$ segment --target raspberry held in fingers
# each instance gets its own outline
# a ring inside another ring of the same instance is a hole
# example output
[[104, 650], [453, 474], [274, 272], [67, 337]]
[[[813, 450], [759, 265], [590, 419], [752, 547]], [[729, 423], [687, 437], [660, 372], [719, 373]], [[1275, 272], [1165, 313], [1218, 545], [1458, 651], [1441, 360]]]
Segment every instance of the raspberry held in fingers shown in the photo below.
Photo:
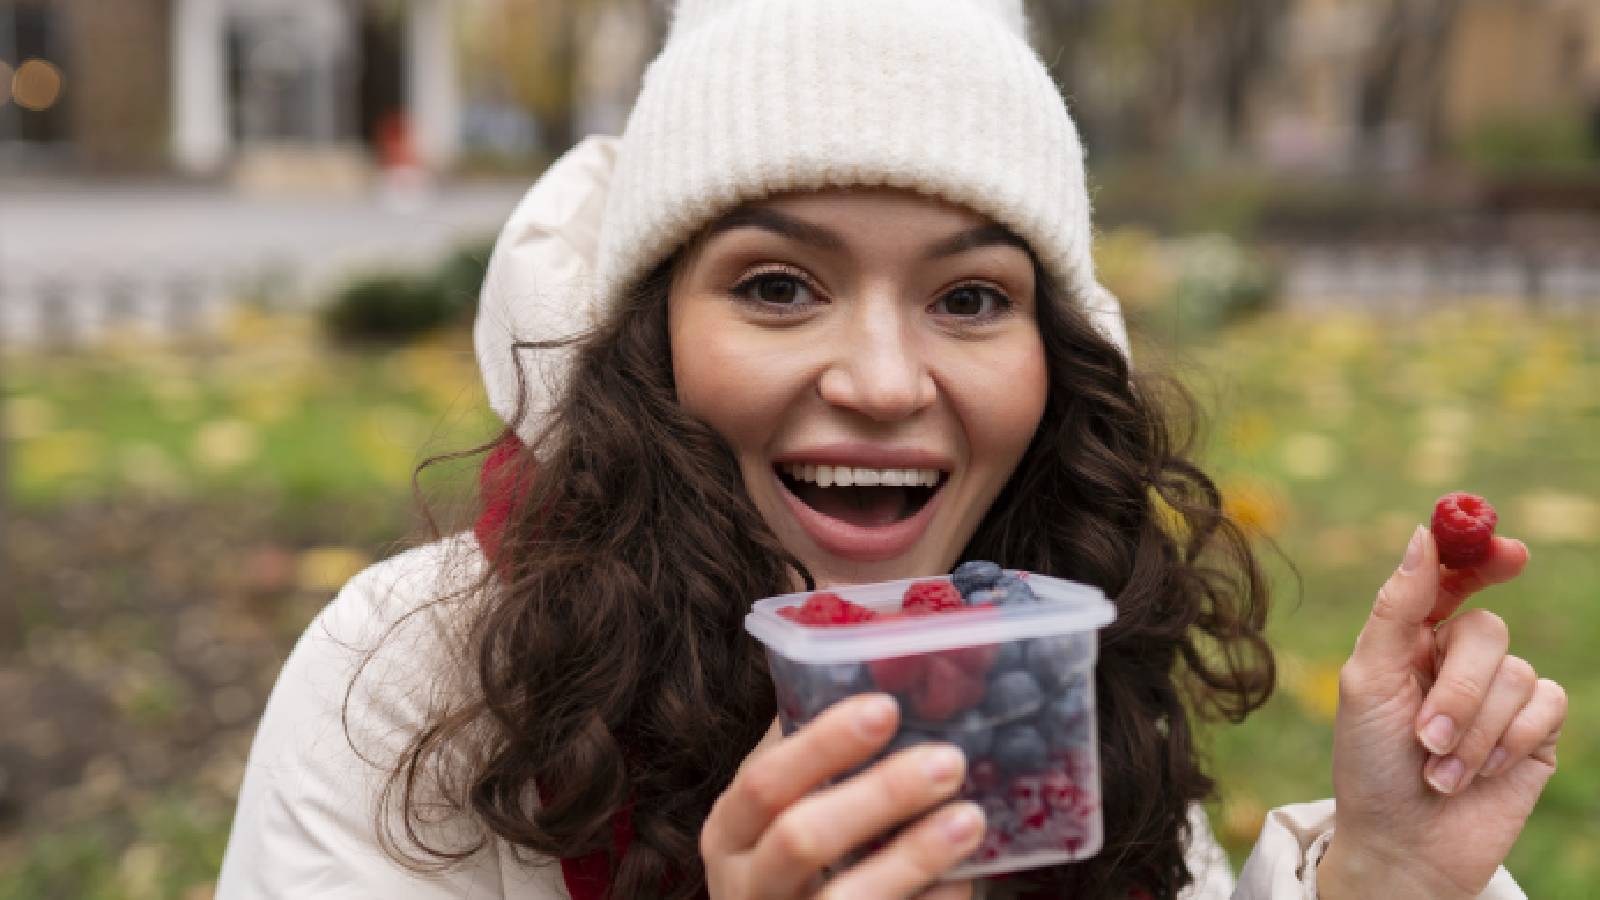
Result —
[[1452, 569], [1461, 569], [1475, 565], [1488, 557], [1498, 516], [1492, 505], [1482, 497], [1464, 492], [1452, 492], [1441, 497], [1436, 503], [1431, 522], [1431, 530], [1438, 547], [1440, 562]]

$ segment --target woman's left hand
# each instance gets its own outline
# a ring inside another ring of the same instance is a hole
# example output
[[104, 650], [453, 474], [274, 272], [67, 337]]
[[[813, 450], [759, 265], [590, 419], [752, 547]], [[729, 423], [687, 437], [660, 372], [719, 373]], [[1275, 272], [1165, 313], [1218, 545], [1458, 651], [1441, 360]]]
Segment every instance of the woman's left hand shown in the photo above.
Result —
[[1556, 764], [1555, 745], [1568, 709], [1565, 693], [1556, 682], [1539, 678], [1531, 664], [1507, 653], [1509, 638], [1504, 621], [1484, 608], [1451, 617], [1466, 598], [1479, 589], [1516, 578], [1529, 558], [1522, 542], [1496, 537], [1489, 557], [1473, 569], [1457, 572], [1441, 569], [1431, 533], [1419, 527], [1401, 565], [1380, 590], [1370, 616], [1340, 674], [1340, 700], [1335, 725], [1333, 771], [1336, 812], [1335, 833], [1318, 870], [1319, 895], [1329, 900], [1360, 896], [1450, 898], [1477, 897], [1514, 844]]

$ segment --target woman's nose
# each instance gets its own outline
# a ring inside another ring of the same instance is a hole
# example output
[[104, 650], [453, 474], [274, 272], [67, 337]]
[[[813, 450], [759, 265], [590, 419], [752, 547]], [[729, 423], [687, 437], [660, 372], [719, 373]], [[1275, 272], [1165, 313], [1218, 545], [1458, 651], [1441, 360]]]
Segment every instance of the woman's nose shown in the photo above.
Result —
[[877, 421], [894, 421], [908, 417], [932, 404], [936, 388], [919, 338], [895, 310], [861, 310], [848, 324], [848, 333], [829, 337], [831, 362], [819, 379], [818, 389], [823, 399], [833, 405], [850, 409]]

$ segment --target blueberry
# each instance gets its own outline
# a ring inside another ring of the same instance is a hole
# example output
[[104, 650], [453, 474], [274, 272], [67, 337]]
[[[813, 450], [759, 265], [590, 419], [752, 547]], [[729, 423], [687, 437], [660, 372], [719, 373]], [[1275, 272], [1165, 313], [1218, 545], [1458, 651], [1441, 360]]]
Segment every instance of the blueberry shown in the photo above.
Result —
[[1004, 592], [994, 587], [976, 589], [970, 594], [965, 596], [968, 605], [975, 606], [988, 604], [999, 605], [1005, 598]]
[[1044, 739], [1033, 726], [1023, 723], [1003, 726], [995, 735], [991, 756], [997, 766], [1010, 773], [1021, 773], [1036, 772], [1043, 769], [1048, 759], [1049, 749]]
[[1043, 692], [1035, 678], [1026, 671], [1015, 670], [1001, 674], [991, 684], [983, 704], [984, 711], [995, 718], [1005, 720], [1013, 719], [1030, 714], [1038, 708], [1043, 698]]
[[1086, 684], [1068, 686], [1064, 692], [1054, 697], [1046, 704], [1039, 717], [1040, 724], [1051, 747], [1058, 750], [1085, 743], [1089, 740], [1090, 721], [1088, 713]]
[[1029, 604], [1038, 602], [1038, 598], [1024, 580], [1016, 575], [1007, 574], [1001, 576], [992, 589], [1000, 592], [999, 604], [1003, 606], [1007, 606], [1015, 604]]
[[951, 577], [953, 583], [964, 598], [969, 598], [973, 592], [991, 587], [1003, 576], [1003, 571], [999, 565], [989, 561], [975, 560], [964, 563], [956, 568]]
[[1033, 639], [1027, 642], [1025, 653], [1026, 667], [1047, 690], [1053, 690], [1065, 682], [1087, 662], [1090, 650], [1089, 636], [1081, 634], [1066, 634]]
[[960, 748], [970, 763], [987, 755], [992, 745], [994, 733], [985, 717], [976, 710], [969, 710], [954, 721], [948, 729], [943, 733], [942, 737]]
[[836, 664], [802, 666], [803, 677], [797, 690], [802, 708], [808, 718], [813, 717], [831, 705], [845, 698], [871, 689], [865, 666], [859, 663], [840, 663]]
[[888, 756], [918, 745], [941, 741], [940, 737], [914, 729], [906, 728], [899, 731], [884, 750], [882, 756]]
[[1024, 641], [1015, 640], [997, 645], [996, 655], [991, 665], [990, 672], [991, 677], [997, 677], [1005, 672], [1023, 668], [1025, 664], [1025, 656]]
[[838, 780], [847, 780], [861, 774], [885, 758], [899, 752], [921, 744], [937, 741], [939, 737], [911, 728], [901, 728], [882, 749], [869, 760], [859, 766], [844, 773]]

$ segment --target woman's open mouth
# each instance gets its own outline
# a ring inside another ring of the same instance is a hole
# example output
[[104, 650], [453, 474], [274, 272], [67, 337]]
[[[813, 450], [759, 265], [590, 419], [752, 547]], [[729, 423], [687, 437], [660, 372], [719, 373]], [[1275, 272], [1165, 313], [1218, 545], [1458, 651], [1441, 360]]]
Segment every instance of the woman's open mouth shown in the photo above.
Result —
[[794, 516], [821, 548], [836, 555], [861, 561], [874, 561], [896, 557], [908, 549], [923, 533], [949, 474], [933, 468], [871, 468], [803, 463], [783, 463], [774, 469]]

